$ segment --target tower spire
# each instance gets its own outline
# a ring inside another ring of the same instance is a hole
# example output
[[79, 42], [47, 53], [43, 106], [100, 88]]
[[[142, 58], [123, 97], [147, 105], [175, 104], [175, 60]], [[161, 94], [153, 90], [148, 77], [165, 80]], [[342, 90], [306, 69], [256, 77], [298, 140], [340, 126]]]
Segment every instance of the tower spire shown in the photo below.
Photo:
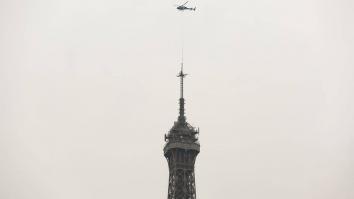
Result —
[[187, 74], [183, 73], [183, 57], [182, 59], [181, 66], [181, 70], [177, 77], [180, 77], [180, 91], [179, 108], [179, 113], [178, 122], [185, 123], [186, 121], [184, 105], [184, 89], [184, 79]]
[[195, 175], [194, 171], [196, 158], [200, 150], [200, 145], [198, 140], [199, 128], [198, 130], [193, 127], [186, 122], [186, 118], [184, 114], [184, 109], [183, 82], [186, 75], [183, 71], [183, 61], [181, 64], [181, 69], [177, 76], [180, 78], [180, 83], [179, 114], [178, 121], [173, 123], [175, 124], [173, 126], [165, 136], [166, 143], [164, 147], [164, 155], [168, 161], [169, 169], [169, 175], [168, 194], [167, 199], [196, 199]]

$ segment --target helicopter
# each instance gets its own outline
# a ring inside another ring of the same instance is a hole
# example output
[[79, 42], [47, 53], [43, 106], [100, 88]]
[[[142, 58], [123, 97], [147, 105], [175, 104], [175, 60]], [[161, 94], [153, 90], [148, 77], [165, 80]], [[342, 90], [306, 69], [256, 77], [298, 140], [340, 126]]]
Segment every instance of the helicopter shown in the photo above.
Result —
[[185, 2], [185, 3], [181, 5], [177, 5], [177, 9], [181, 11], [188, 10], [190, 10], [193, 11], [191, 10], [195, 11], [196, 9], [196, 7], [192, 8], [187, 7], [185, 6], [188, 2], [189, 1]]

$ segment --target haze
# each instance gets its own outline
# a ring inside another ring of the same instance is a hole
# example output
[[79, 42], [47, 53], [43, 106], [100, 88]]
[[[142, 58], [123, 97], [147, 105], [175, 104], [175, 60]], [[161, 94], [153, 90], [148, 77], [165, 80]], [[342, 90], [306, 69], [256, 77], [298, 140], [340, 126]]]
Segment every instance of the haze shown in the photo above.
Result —
[[134, 199], [145, 198], [163, 199], [167, 198], [168, 168], [162, 152], [164, 135], [172, 126], [177, 117], [179, 89], [177, 74], [180, 66], [182, 42], [184, 46], [185, 72], [189, 74], [185, 82], [186, 114], [189, 122], [200, 129], [201, 152], [196, 163], [197, 199], [354, 199], [354, 60], [353, 56], [354, 48], [354, 2], [349, 0], [239, 0], [233, 1], [199, 0], [190, 1], [188, 5], [197, 7], [196, 12], [177, 12], [173, 5], [184, 1], [160, 0], [149, 1], [143, 0], [59, 0], [0, 0], [0, 199]]

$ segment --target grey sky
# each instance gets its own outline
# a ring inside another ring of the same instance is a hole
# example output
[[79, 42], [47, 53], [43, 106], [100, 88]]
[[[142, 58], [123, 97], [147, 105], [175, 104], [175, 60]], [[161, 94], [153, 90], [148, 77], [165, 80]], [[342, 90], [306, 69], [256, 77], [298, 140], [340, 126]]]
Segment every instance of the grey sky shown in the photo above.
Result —
[[165, 199], [167, 194], [168, 168], [162, 152], [164, 135], [176, 120], [178, 99], [178, 77], [182, 36], [184, 40], [185, 69], [188, 74], [185, 91], [187, 120], [200, 128], [201, 151], [196, 164], [197, 197], [201, 199], [229, 198], [252, 199], [354, 199], [354, 60], [353, 56], [354, 48], [354, 3], [350, 0], [268, 0], [239, 0], [235, 1], [195, 0], [189, 3], [197, 6], [197, 12], [180, 14], [174, 10], [173, 4], [184, 1], [160, 0], [149, 1], [139, 0], [116, 1], [110, 0], [31, 0], [0, 0], [0, 199], [84, 199], [109, 198], [129, 199], [146, 198]]

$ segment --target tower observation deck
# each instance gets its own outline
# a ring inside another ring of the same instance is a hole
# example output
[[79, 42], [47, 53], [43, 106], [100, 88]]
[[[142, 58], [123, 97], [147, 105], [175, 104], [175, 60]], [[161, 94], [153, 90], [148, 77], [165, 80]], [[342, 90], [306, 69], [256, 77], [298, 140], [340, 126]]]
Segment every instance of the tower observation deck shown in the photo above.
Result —
[[183, 94], [184, 84], [184, 79], [186, 75], [183, 71], [183, 62], [180, 73], [176, 76], [180, 78], [180, 87], [179, 110], [179, 115], [177, 121], [175, 121], [173, 126], [170, 130], [165, 136], [164, 156], [166, 157], [168, 163], [169, 169], [168, 199], [196, 199], [196, 191], [195, 180], [194, 167], [195, 161], [197, 156], [200, 151], [200, 146], [197, 135], [199, 134], [199, 129], [197, 129], [188, 124], [186, 120], [184, 107], [185, 103]]

